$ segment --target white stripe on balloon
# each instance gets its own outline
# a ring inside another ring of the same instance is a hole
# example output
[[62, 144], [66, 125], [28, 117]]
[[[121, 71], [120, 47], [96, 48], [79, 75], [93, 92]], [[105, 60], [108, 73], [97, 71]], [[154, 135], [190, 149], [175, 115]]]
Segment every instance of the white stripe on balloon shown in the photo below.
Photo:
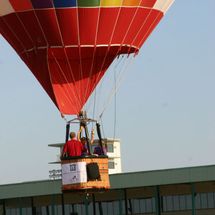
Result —
[[12, 6], [10, 2], [8, 1], [10, 0], [0, 0], [0, 6], [1, 4], [0, 11], [0, 16], [2, 16], [15, 12], [15, 11]]

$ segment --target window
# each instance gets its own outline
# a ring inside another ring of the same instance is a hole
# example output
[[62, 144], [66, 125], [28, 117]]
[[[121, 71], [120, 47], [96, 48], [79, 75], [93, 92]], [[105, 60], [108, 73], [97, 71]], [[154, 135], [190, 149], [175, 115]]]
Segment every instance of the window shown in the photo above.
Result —
[[192, 208], [192, 197], [193, 196], [189, 195], [184, 196], [186, 197], [186, 209], [191, 210]]
[[107, 152], [109, 152], [113, 153], [114, 152], [114, 148], [113, 144], [107, 144]]
[[215, 208], [214, 195], [214, 193], [208, 193], [208, 208]]
[[175, 210], [179, 210], [180, 203], [179, 198], [179, 196], [173, 196], [173, 205], [175, 206], [173, 206]]
[[192, 199], [191, 195], [176, 195], [172, 196], [164, 196], [161, 198], [163, 206], [163, 211], [169, 211], [190, 210], [192, 207]]
[[151, 213], [155, 212], [155, 207], [156, 209], [155, 202], [155, 198], [139, 198], [137, 199], [132, 199], [128, 200], [128, 211], [129, 211], [133, 214], [140, 214]]
[[144, 199], [146, 204], [145, 203], [146, 207], [146, 213], [150, 213], [153, 212], [153, 199], [151, 198], [146, 198], [148, 199]]
[[186, 199], [185, 195], [180, 195], [179, 201], [180, 203], [179, 202], [180, 206], [180, 210], [186, 210]]
[[196, 208], [199, 209], [214, 208], [215, 208], [215, 204], [214, 193], [210, 192], [212, 193], [197, 193], [195, 197]]
[[167, 211], [173, 211], [174, 210], [173, 207], [173, 196], [167, 196], [166, 199], [167, 207]]
[[140, 203], [139, 199], [132, 199], [132, 203], [133, 213], [139, 213], [140, 211]]
[[208, 208], [207, 203], [208, 201], [207, 197], [207, 193], [202, 193], [201, 196], [201, 204], [203, 209]]
[[113, 160], [112, 160], [108, 162], [108, 168], [111, 169], [115, 169], [115, 164]]

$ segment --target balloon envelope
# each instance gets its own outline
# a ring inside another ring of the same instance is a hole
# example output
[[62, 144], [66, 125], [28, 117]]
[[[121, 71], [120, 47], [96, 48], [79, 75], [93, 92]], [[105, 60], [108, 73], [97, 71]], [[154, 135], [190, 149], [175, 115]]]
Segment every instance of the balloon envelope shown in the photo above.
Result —
[[140, 48], [164, 15], [168, 8], [172, 4], [173, 0], [0, 0], [0, 32], [30, 69], [62, 114], [77, 114], [82, 108], [110, 65], [117, 56], [121, 54], [128, 54], [138, 52]]

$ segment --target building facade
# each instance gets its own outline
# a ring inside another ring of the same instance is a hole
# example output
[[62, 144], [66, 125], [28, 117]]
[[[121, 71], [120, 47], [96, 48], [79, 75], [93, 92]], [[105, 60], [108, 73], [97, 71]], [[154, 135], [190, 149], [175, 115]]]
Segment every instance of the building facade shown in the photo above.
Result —
[[0, 215], [132, 215], [209, 215], [215, 215], [215, 165], [211, 166], [197, 167], [152, 171], [117, 174], [110, 175], [111, 189], [105, 192], [83, 193], [61, 193], [61, 180], [55, 180], [39, 181], [5, 185], [0, 185]]

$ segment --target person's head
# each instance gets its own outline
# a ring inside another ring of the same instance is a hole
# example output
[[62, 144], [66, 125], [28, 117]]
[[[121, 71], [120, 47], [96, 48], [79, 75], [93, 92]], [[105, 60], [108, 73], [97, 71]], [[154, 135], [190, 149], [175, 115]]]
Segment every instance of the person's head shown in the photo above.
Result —
[[86, 142], [86, 137], [82, 137], [81, 140], [81, 141], [84, 145]]
[[75, 132], [71, 132], [70, 134], [70, 138], [73, 139], [76, 137], [76, 133]]

